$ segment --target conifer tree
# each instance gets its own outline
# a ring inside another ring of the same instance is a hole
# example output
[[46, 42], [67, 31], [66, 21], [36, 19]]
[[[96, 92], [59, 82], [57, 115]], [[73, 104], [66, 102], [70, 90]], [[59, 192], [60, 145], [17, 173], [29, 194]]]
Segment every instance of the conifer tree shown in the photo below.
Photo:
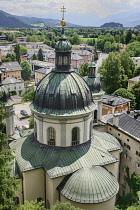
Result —
[[16, 55], [16, 59], [20, 64], [20, 58], [21, 54], [20, 49], [20, 45], [18, 44], [16, 44], [14, 50], [14, 51]]
[[34, 52], [32, 59], [33, 60], [38, 60], [37, 56]]
[[14, 158], [10, 149], [8, 149], [8, 145], [7, 136], [4, 132], [5, 128], [5, 123], [2, 121], [7, 117], [8, 113], [6, 111], [5, 113], [4, 104], [2, 103], [0, 103], [0, 210], [15, 210], [16, 208], [12, 199], [15, 195], [14, 193], [17, 188], [17, 183], [18, 183], [15, 177], [11, 177], [10, 175], [11, 171], [10, 163]]
[[43, 52], [41, 48], [40, 48], [37, 55], [38, 59], [38, 60], [43, 61]]

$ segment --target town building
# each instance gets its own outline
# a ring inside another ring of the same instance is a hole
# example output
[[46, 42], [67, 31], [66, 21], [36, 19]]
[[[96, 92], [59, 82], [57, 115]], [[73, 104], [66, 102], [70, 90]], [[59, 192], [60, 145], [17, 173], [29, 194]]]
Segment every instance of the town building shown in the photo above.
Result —
[[133, 63], [134, 61], [135, 67], [136, 67], [140, 66], [140, 57], [132, 57]]
[[10, 77], [18, 79], [22, 79], [21, 74], [22, 69], [20, 65], [17, 61], [9, 62], [1, 62], [0, 60], [0, 69], [2, 72], [2, 80], [8, 77]]
[[128, 88], [129, 88], [136, 82], [140, 81], [140, 75], [135, 77], [134, 77], [128, 80]]
[[72, 53], [77, 54], [83, 58], [83, 62], [88, 62], [88, 63], [92, 61], [92, 53], [87, 50], [83, 50], [82, 48], [82, 50], [78, 49], [74, 49], [73, 48]]
[[120, 153], [122, 148], [117, 139], [107, 133], [102, 133], [93, 129], [94, 112], [96, 109], [96, 105], [93, 101], [89, 87], [83, 78], [71, 68], [71, 46], [64, 34], [64, 27], [66, 23], [63, 16], [61, 23], [62, 27], [62, 34], [60, 39], [56, 44], [55, 48], [56, 58], [55, 68], [40, 81], [37, 86], [34, 99], [30, 107], [34, 116], [34, 130], [27, 133], [21, 138], [11, 142], [10, 147], [15, 150], [15, 160], [13, 170], [14, 174], [19, 174], [20, 184], [20, 190], [17, 194], [17, 200], [22, 203], [26, 200], [41, 200], [45, 201], [45, 206], [48, 208], [58, 200], [62, 202], [69, 202], [75, 206], [87, 210], [114, 210], [115, 199], [119, 189], [118, 181]]
[[102, 104], [103, 102], [102, 107], [102, 115], [112, 114], [115, 113], [119, 113], [125, 111], [130, 111], [130, 104], [131, 100], [129, 99], [124, 98], [119, 96], [115, 96], [106, 94], [103, 95]]
[[116, 137], [122, 146], [123, 147], [123, 151], [121, 155], [120, 170], [119, 174], [120, 190], [119, 194], [122, 196], [129, 192], [129, 188], [127, 183], [124, 177], [126, 176], [126, 170], [128, 167], [130, 174], [134, 173], [139, 174], [140, 172], [140, 111], [130, 111], [132, 112], [123, 113], [119, 113], [112, 115], [106, 116], [102, 116], [102, 120], [100, 120], [106, 124], [107, 124], [107, 132]]
[[35, 70], [35, 84], [36, 86], [38, 82], [45, 76], [52, 71], [52, 69], [56, 66], [54, 64], [50, 63], [48, 63], [48, 65], [46, 67]]
[[12, 53], [13, 51], [13, 47], [12, 47], [8, 45], [9, 46], [0, 46], [0, 59], [6, 58], [7, 53]]
[[20, 80], [15, 78], [9, 77], [5, 78], [2, 82], [3, 86], [5, 86], [9, 91], [10, 92], [16, 91], [16, 94], [21, 95], [25, 92], [24, 84], [24, 80]]

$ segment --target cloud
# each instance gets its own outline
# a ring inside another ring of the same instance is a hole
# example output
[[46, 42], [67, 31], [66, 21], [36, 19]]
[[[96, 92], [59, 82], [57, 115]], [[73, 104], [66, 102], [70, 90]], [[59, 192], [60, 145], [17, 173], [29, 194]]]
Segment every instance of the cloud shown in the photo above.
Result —
[[31, 16], [46, 17], [51, 17], [53, 18], [55, 16], [61, 18], [60, 8], [64, 5], [66, 7], [67, 13], [67, 14], [88, 15], [95, 15], [100, 18], [103, 18], [111, 14], [118, 13], [121, 11], [131, 9], [131, 7], [140, 6], [139, 0], [87, 0], [66, 0], [68, 1], [62, 0], [38, 0], [40, 1], [32, 0], [0, 0], [0, 8], [5, 11], [15, 15], [22, 15], [27, 16], [25, 15]]

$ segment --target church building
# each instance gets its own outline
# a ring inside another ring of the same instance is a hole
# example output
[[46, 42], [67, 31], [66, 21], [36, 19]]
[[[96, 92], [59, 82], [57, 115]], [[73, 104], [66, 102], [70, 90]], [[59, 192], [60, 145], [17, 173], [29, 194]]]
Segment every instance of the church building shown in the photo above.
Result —
[[[20, 182], [20, 189], [17, 193], [17, 200], [21, 205], [26, 200], [43, 200], [47, 209], [58, 200], [61, 202], [69, 202], [73, 205], [81, 208], [85, 210], [114, 210], [115, 201], [119, 188], [118, 179], [120, 154], [122, 148], [117, 139], [110, 134], [93, 129], [94, 125], [93, 122], [98, 104], [93, 102], [92, 94], [87, 82], [77, 73], [71, 67], [71, 45], [65, 36], [64, 31], [64, 27], [66, 23], [63, 16], [61, 23], [62, 29], [62, 34], [60, 39], [56, 44], [55, 49], [56, 59], [55, 68], [38, 83], [33, 101], [30, 106], [31, 110], [34, 115], [34, 129], [26, 133], [22, 138], [13, 141], [10, 145], [11, 149], [15, 149], [15, 160], [13, 170], [13, 174], [18, 174]], [[96, 92], [100, 103], [101, 91], [100, 85], [98, 79], [94, 80], [92, 74], [94, 69], [92, 65], [90, 74], [92, 79], [90, 82], [95, 81], [96, 85], [90, 85], [97, 88]], [[99, 114], [101, 112], [99, 107]]]

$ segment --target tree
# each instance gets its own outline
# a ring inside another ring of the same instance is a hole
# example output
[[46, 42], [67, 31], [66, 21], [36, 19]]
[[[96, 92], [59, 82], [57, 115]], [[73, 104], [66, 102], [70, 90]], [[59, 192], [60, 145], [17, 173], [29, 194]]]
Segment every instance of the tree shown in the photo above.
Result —
[[11, 170], [12, 170], [10, 166], [12, 163], [10, 164], [14, 158], [13, 154], [12, 156], [12, 152], [9, 148], [8, 150], [8, 145], [7, 136], [4, 132], [5, 128], [5, 123], [4, 125], [3, 120], [7, 117], [9, 113], [5, 112], [4, 107], [5, 107], [4, 104], [0, 103], [0, 209], [3, 210], [15, 210], [16, 208], [13, 201], [12, 200], [13, 197], [15, 197], [15, 190], [17, 190], [17, 186], [18, 182], [16, 178], [17, 177], [12, 177], [10, 176]]
[[24, 60], [26, 61], [21, 62], [21, 67], [23, 70], [22, 69], [21, 74], [23, 79], [27, 79], [30, 78], [31, 74], [32, 71], [31, 66], [28, 61]]
[[86, 44], [91, 46], [95, 46], [95, 39], [88, 39], [86, 42]]
[[125, 72], [125, 74], [129, 77], [127, 78], [131, 78], [133, 75], [135, 68], [135, 67], [134, 63], [132, 59], [127, 52], [122, 52], [120, 55], [121, 66], [122, 66]]
[[126, 48], [126, 52], [128, 52], [128, 54], [132, 57], [139, 57], [140, 55], [140, 43], [138, 41], [134, 41], [134, 42], [128, 44]]
[[27, 53], [27, 48], [23, 47], [25, 46], [19, 45], [20, 46], [20, 50], [21, 54], [23, 53]]
[[135, 97], [136, 105], [136, 109], [139, 110], [140, 110], [140, 81], [139, 81], [135, 83], [131, 86], [130, 91]]
[[135, 68], [134, 72], [134, 76], [140, 76], [140, 66], [136, 67], [138, 68]]
[[125, 37], [126, 43], [127, 44], [128, 44], [132, 38], [132, 31], [130, 30], [128, 30], [126, 34], [126, 39]]
[[12, 61], [11, 58], [7, 57], [9, 58], [5, 58], [1, 59], [3, 63], [4, 62], [11, 62]]
[[30, 116], [29, 127], [30, 129], [34, 128], [34, 115], [32, 115]]
[[103, 76], [103, 80], [107, 93], [112, 94], [113, 92], [121, 87], [126, 87], [127, 83], [127, 75], [125, 75], [125, 72], [122, 66], [121, 67], [120, 55], [117, 53], [111, 52], [108, 57], [104, 60], [102, 65], [98, 70], [99, 73]]
[[7, 53], [6, 58], [10, 58], [12, 60], [10, 61], [15, 61], [16, 59], [16, 55], [13, 51], [12, 53]]
[[34, 92], [35, 94], [34, 88], [32, 88], [22, 96], [22, 101], [24, 102], [29, 101], [33, 101], [34, 97]]
[[82, 210], [82, 209], [74, 207], [74, 206], [69, 203], [62, 203], [58, 201], [52, 206], [51, 206], [50, 210]]
[[82, 64], [81, 65], [79, 70], [79, 74], [82, 76], [87, 76], [88, 74], [88, 63], [86, 62]]
[[38, 59], [38, 60], [43, 61], [43, 52], [41, 48], [40, 48], [37, 55]]
[[46, 209], [43, 205], [42, 206], [43, 202], [32, 201], [28, 202], [30, 201], [25, 201], [24, 204], [19, 206], [18, 210], [46, 210]]
[[34, 52], [32, 59], [33, 60], [38, 60], [37, 56]]
[[16, 59], [20, 64], [20, 57], [21, 55], [20, 48], [19, 44], [16, 44], [14, 50], [14, 51], [16, 55]]
[[120, 96], [124, 98], [130, 99], [131, 100], [130, 105], [131, 110], [134, 110], [136, 105], [135, 100], [135, 98], [133, 94], [127, 89], [123, 88], [119, 88], [119, 89], [115, 91], [112, 95], [116, 96]]

